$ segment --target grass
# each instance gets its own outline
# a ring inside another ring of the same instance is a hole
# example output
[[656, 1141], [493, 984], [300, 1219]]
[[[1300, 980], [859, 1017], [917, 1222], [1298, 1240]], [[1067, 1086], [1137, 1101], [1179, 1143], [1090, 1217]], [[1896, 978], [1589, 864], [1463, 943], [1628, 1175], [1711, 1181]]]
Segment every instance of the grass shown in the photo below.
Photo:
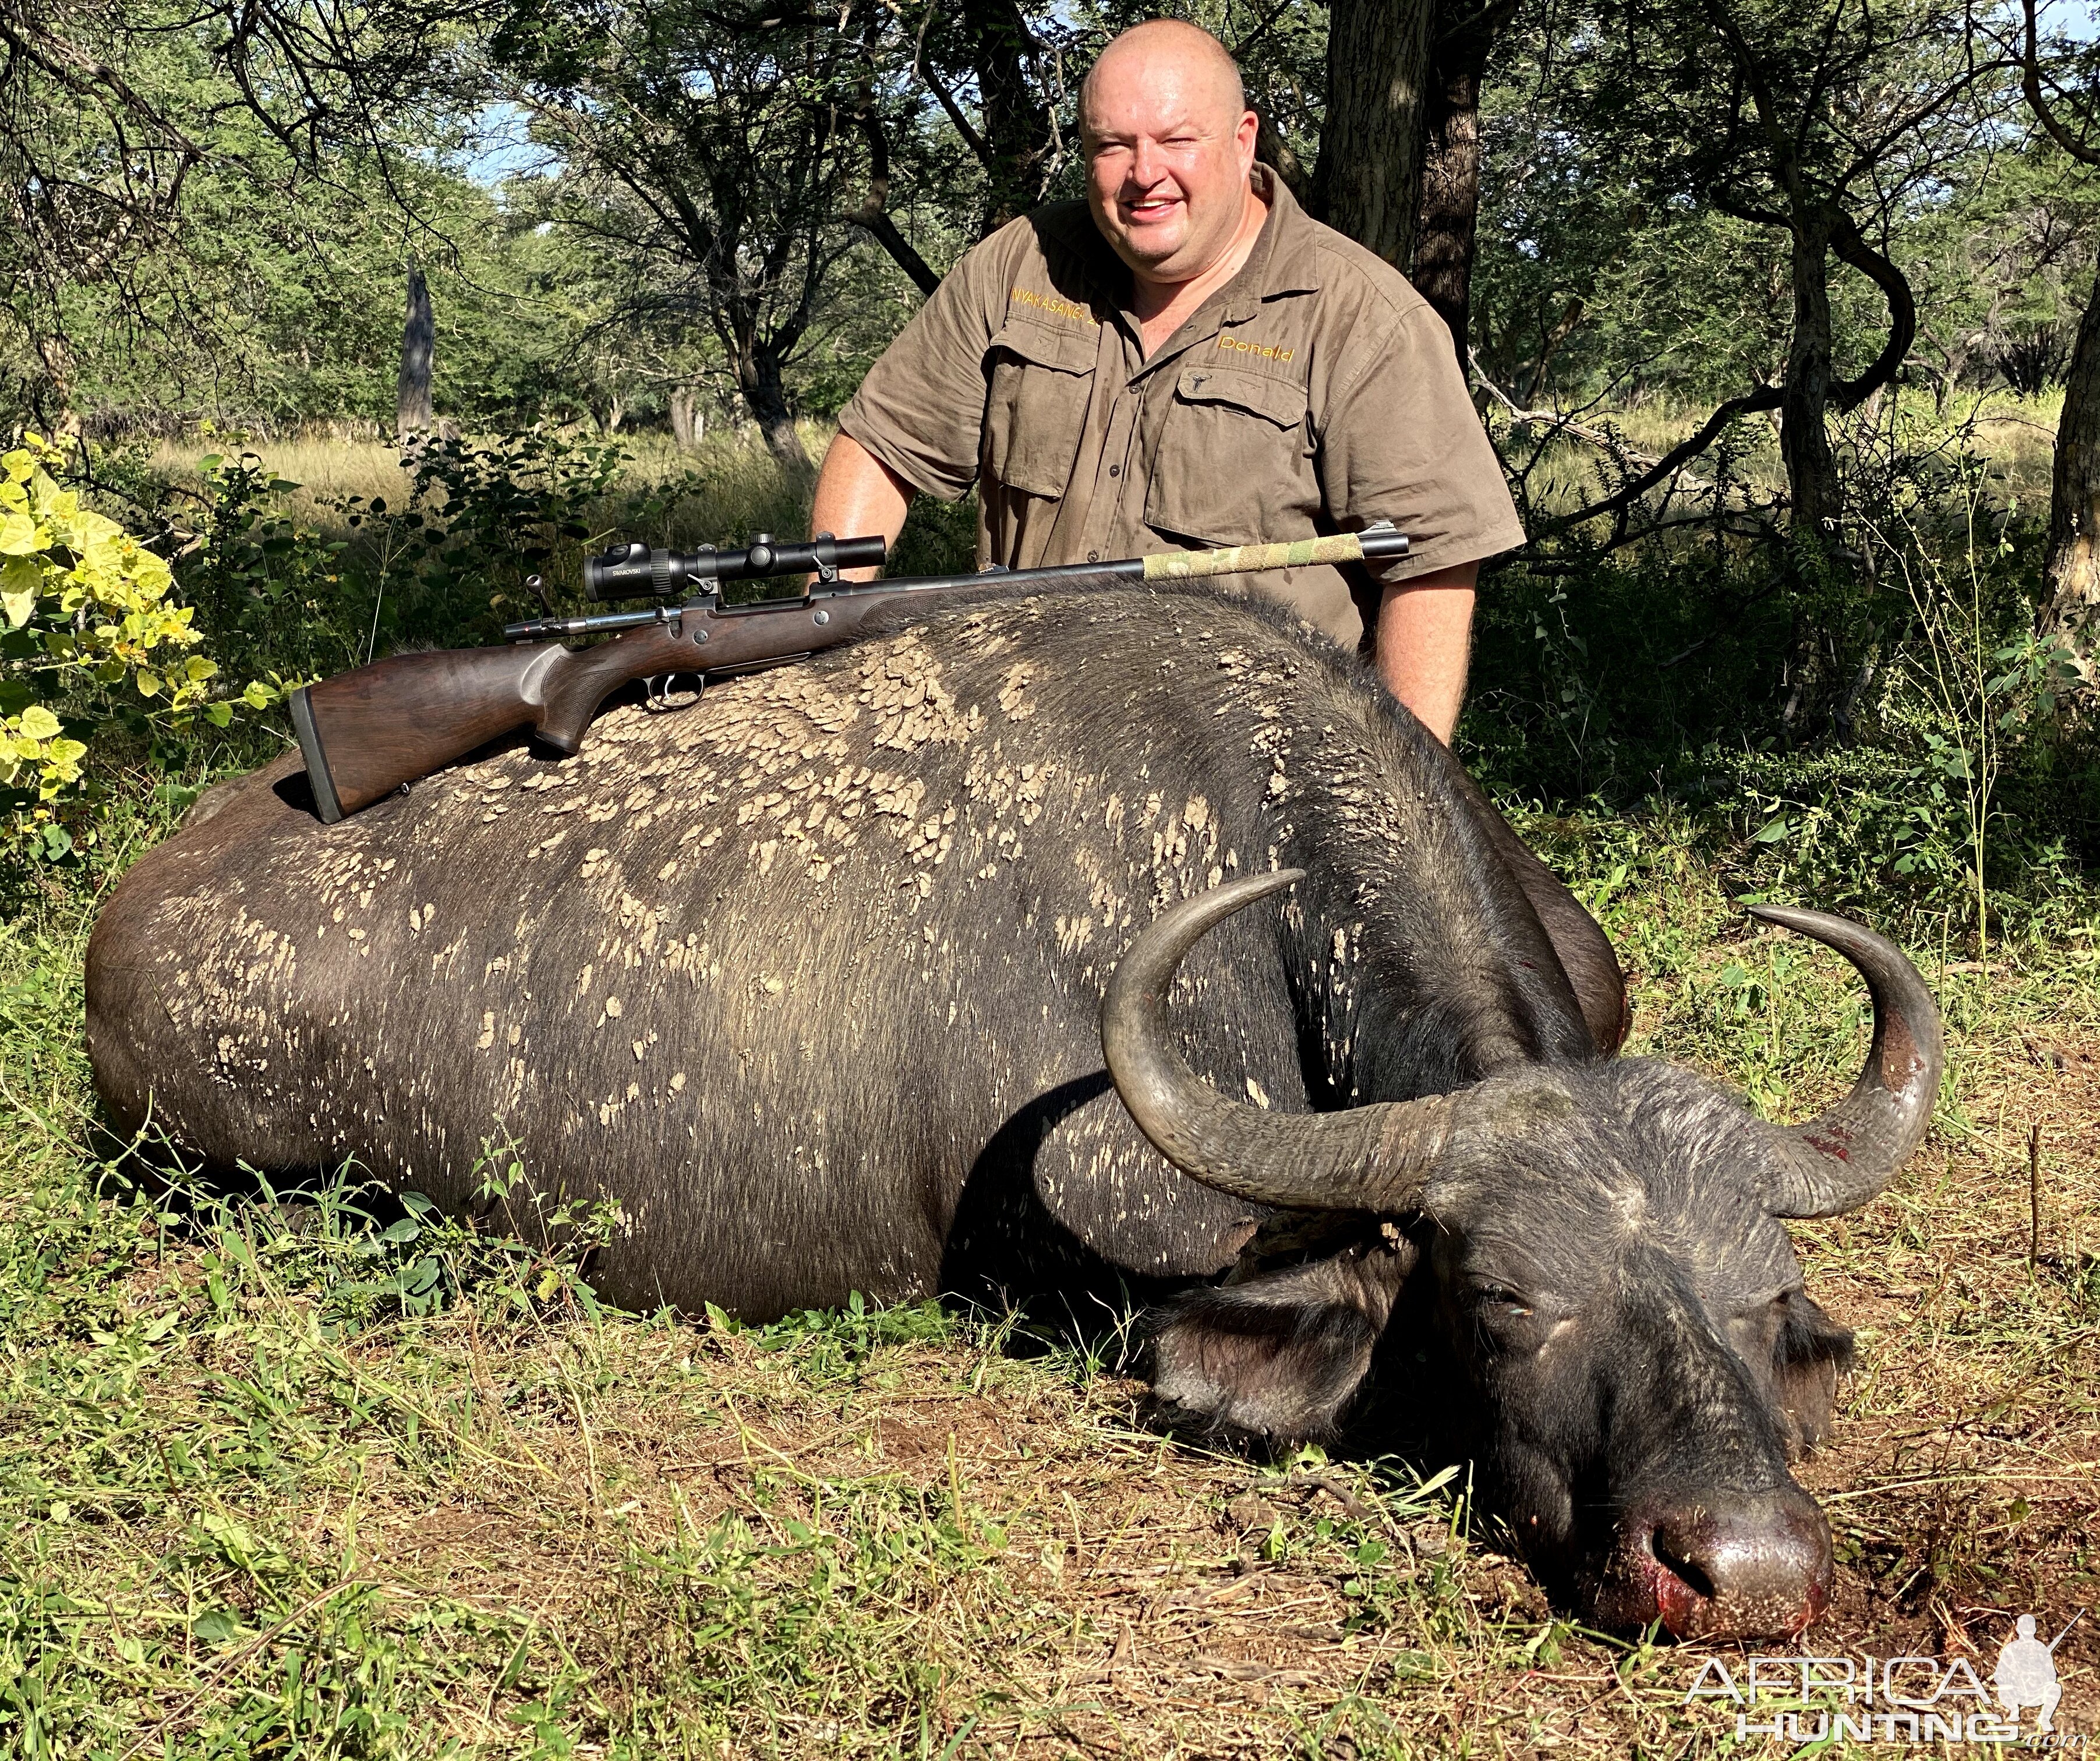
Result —
[[[1137, 1422], [1139, 1388], [1105, 1362], [1014, 1336], [1006, 1319], [920, 1306], [795, 1316], [770, 1327], [603, 1309], [567, 1250], [486, 1234], [338, 1177], [295, 1194], [142, 1186], [97, 1148], [81, 1034], [81, 958], [98, 897], [189, 794], [157, 774], [119, 779], [106, 835], [83, 866], [38, 872], [0, 925], [0, 1753], [71, 1758], [304, 1756], [1353, 1756], [1709, 1754], [1733, 1732], [1724, 1709], [1684, 1702], [1701, 1650], [1604, 1640], [1558, 1619], [1467, 1497], [1463, 1465], [1320, 1455], [1262, 1464], [1189, 1449]], [[1852, 1218], [1799, 1227], [1814, 1292], [1860, 1339], [1837, 1437], [1802, 1472], [1829, 1510], [1840, 1554], [1838, 1603], [1815, 1638], [1826, 1653], [1964, 1655], [1984, 1675], [2019, 1612], [2055, 1631], [2100, 1587], [2100, 954], [2075, 898], [1992, 943], [1988, 969], [1917, 911], [1906, 920], [1949, 1020], [1953, 1062], [1934, 1136], [1887, 1195]], [[1723, 1074], [1774, 1114], [1811, 1112], [1851, 1078], [1867, 1032], [1864, 997], [1838, 959], [1783, 934], [1754, 933], [1727, 903], [1709, 836], [1656, 810], [1620, 818], [1526, 814], [1520, 828], [1573, 883], [1621, 947], [1635, 988], [1634, 1046]], [[801, 527], [805, 491], [736, 436], [684, 454], [645, 436], [603, 525], [656, 494], [647, 538], [680, 544]], [[406, 492], [389, 448], [316, 443], [264, 448], [302, 521], [345, 536], [338, 503]], [[2061, 1728], [2100, 1725], [2100, 1632], [2090, 1617], [2063, 1644]], [[904, 567], [951, 567], [967, 549], [968, 508], [917, 510]], [[309, 614], [363, 632], [370, 613], [352, 545], [342, 607], [317, 592]], [[1665, 440], [1669, 413], [1633, 411], [1635, 444]], [[2000, 423], [2014, 481], [2023, 416]], [[2030, 1207], [2029, 1134], [2038, 1151], [2039, 1229]], [[179, 479], [201, 448], [152, 461]]]
[[[715, 505], [708, 512], [730, 524], [711, 538], [726, 539], [739, 529], [735, 516], [772, 515], [780, 478], [765, 450], [734, 427], [709, 435], [692, 448], [679, 448], [665, 435], [647, 432], [614, 435], [630, 461], [623, 488], [645, 490], [692, 473], [706, 484]], [[338, 505], [349, 497], [383, 497], [394, 505], [405, 504], [411, 486], [396, 447], [383, 442], [311, 437], [257, 441], [247, 446], [277, 474], [300, 486], [284, 500], [284, 510], [302, 521], [334, 532], [341, 525]], [[145, 460], [148, 470], [165, 481], [195, 483], [198, 460], [208, 452], [242, 450], [232, 436], [210, 440], [155, 442]], [[828, 424], [800, 423], [799, 435], [812, 460], [821, 460], [833, 430]]]
[[[745, 430], [727, 426], [708, 435], [695, 448], [680, 449], [664, 434], [642, 430], [615, 436], [631, 459], [623, 490], [646, 490], [691, 474], [704, 483], [706, 503], [677, 510], [660, 542], [726, 541], [749, 529], [787, 529], [807, 508], [798, 488], [784, 485], [769, 457]], [[1971, 425], [1968, 444], [1990, 462], [2005, 494], [2030, 507], [2047, 505], [2061, 391], [2029, 399], [2003, 390], [1970, 395], [1936, 413], [1926, 393], [1910, 389], [1900, 394], [1904, 415], [1918, 427], [1945, 433], [1949, 421]], [[253, 448], [276, 472], [302, 486], [284, 505], [297, 519], [333, 532], [340, 527], [339, 503], [353, 496], [403, 504], [409, 491], [396, 449], [386, 443], [315, 437], [260, 441]], [[1634, 452], [1659, 456], [1698, 427], [1707, 411], [1652, 398], [1586, 410], [1580, 419], [1593, 429], [1609, 426]], [[211, 443], [159, 440], [147, 457], [148, 469], [166, 481], [194, 482], [197, 458], [214, 448], [228, 451], [235, 442], [223, 436]], [[1587, 493], [1593, 450], [1571, 440], [1554, 449], [1541, 478], [1577, 477], [1555, 493]], [[1752, 483], [1766, 491], [1784, 486], [1775, 430], [1740, 463]], [[835, 428], [831, 424], [805, 420], [797, 430], [811, 461], [821, 461]]]
[[[43, 884], [0, 935], [0, 1751], [26, 1756], [1180, 1756], [1621, 1755], [1713, 1752], [1733, 1730], [1724, 1709], [1683, 1702], [1700, 1649], [1605, 1641], [1557, 1619], [1466, 1500], [1463, 1470], [1305, 1454], [1272, 1465], [1198, 1452], [1142, 1428], [1131, 1381], [1067, 1351], [1021, 1350], [1001, 1320], [919, 1306], [795, 1316], [769, 1327], [605, 1311], [563, 1254], [393, 1205], [345, 1177], [298, 1195], [142, 1189], [90, 1150], [79, 961], [97, 895], [126, 859], [116, 840], [93, 872]], [[1969, 1655], [1983, 1675], [2018, 1612], [2054, 1631], [2100, 1594], [2100, 961], [2076, 938], [2003, 950], [1989, 969], [1921, 949], [1952, 1028], [1953, 1065], [1934, 1136], [1888, 1195], [1853, 1218], [1800, 1227], [1814, 1291], [1860, 1339], [1836, 1441], [1804, 1470], [1832, 1515], [1842, 1564], [1823, 1652]], [[1842, 962], [1790, 937], [1746, 933], [1699, 858], [1665, 825], [1533, 819], [1524, 830], [1571, 876], [1620, 943], [1635, 981], [1635, 1046], [1722, 1071], [1775, 1111], [1820, 1106], [1857, 1065], [1864, 1001]], [[2067, 1728], [2100, 1721], [2100, 1639], [2089, 1618], [2058, 1652]], [[2030, 1244], [2029, 1129], [2040, 1129], [2040, 1231]], [[134, 850], [165, 828], [134, 816]]]
[[[1928, 392], [1909, 387], [1897, 393], [1895, 423], [1906, 448], [1937, 449], [1955, 441], [1988, 466], [1995, 501], [2045, 510], [2049, 499], [2056, 429], [2062, 401], [2060, 388], [2030, 399], [2005, 390], [1965, 393], [1937, 411]], [[1705, 420], [1710, 410], [1653, 397], [1584, 408], [1576, 419], [1594, 435], [1609, 431], [1629, 453], [1655, 460], [1690, 436]], [[1542, 510], [1561, 513], [1584, 505], [1616, 484], [1599, 475], [1604, 454], [1591, 440], [1564, 436], [1544, 449], [1533, 473], [1533, 494]], [[1767, 496], [1786, 488], [1775, 416], [1754, 419], [1736, 430], [1744, 451], [1735, 459], [1736, 487]], [[1543, 431], [1533, 427], [1510, 452], [1512, 464], [1527, 461]], [[1711, 478], [1711, 460], [1693, 462], [1685, 487]], [[1890, 415], [1882, 399], [1872, 404], [1873, 419], [1886, 430]], [[1835, 432], [1842, 444], [1848, 431], [1841, 423]]]

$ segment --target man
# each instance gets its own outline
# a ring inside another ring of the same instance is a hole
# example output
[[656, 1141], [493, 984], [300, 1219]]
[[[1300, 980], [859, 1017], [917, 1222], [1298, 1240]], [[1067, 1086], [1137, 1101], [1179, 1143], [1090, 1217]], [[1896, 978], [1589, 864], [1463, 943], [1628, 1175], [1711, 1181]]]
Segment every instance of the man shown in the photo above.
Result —
[[1524, 538], [1439, 319], [1393, 268], [1305, 214], [1254, 152], [1257, 126], [1232, 58], [1212, 36], [1185, 22], [1154, 20], [1112, 42], [1082, 86], [1079, 104], [1087, 201], [1053, 204], [1007, 227], [968, 253], [876, 365], [842, 417], [816, 491], [813, 529], [896, 536], [915, 492], [951, 499], [981, 489], [978, 562], [1018, 567], [1261, 541], [1282, 541], [1389, 520], [1412, 540], [1410, 557], [1380, 572], [1310, 568], [1245, 579], [1340, 642], [1367, 647], [1385, 683], [1447, 743], [1462, 697], [1477, 563]]

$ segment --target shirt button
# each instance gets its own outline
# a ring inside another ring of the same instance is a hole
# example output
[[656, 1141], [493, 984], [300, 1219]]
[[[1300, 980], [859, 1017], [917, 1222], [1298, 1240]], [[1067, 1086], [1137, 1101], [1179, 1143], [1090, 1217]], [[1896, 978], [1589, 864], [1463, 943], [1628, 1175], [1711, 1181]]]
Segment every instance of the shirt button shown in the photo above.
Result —
[[1099, 550], [1090, 550], [1088, 554], [1087, 560], [1091, 563], [1099, 562]]
[[1112, 479], [1120, 477], [1120, 466], [1118, 463], [1110, 467], [1109, 474]]

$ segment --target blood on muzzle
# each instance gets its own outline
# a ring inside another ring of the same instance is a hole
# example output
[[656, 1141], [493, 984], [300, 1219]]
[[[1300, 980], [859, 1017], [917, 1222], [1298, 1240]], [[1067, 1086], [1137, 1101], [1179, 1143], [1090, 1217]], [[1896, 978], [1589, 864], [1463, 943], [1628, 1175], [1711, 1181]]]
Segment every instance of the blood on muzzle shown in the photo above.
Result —
[[1767, 1493], [1641, 1505], [1624, 1520], [1623, 1547], [1653, 1599], [1652, 1613], [1678, 1638], [1775, 1636], [1798, 1633], [1819, 1617], [1829, 1603], [1834, 1569], [1829, 1531], [1821, 1509], [1805, 1491], [1790, 1483]]

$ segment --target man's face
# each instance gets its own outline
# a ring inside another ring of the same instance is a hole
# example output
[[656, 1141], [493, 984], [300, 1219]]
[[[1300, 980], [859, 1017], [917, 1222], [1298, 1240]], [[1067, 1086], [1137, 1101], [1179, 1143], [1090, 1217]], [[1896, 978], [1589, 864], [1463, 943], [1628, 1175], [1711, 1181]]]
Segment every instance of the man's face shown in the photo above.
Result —
[[1244, 213], [1257, 123], [1253, 112], [1240, 110], [1215, 68], [1172, 45], [1125, 45], [1105, 55], [1085, 87], [1081, 117], [1091, 209], [1100, 230], [1135, 274], [1151, 282], [1179, 283], [1202, 276], [1229, 251]]

